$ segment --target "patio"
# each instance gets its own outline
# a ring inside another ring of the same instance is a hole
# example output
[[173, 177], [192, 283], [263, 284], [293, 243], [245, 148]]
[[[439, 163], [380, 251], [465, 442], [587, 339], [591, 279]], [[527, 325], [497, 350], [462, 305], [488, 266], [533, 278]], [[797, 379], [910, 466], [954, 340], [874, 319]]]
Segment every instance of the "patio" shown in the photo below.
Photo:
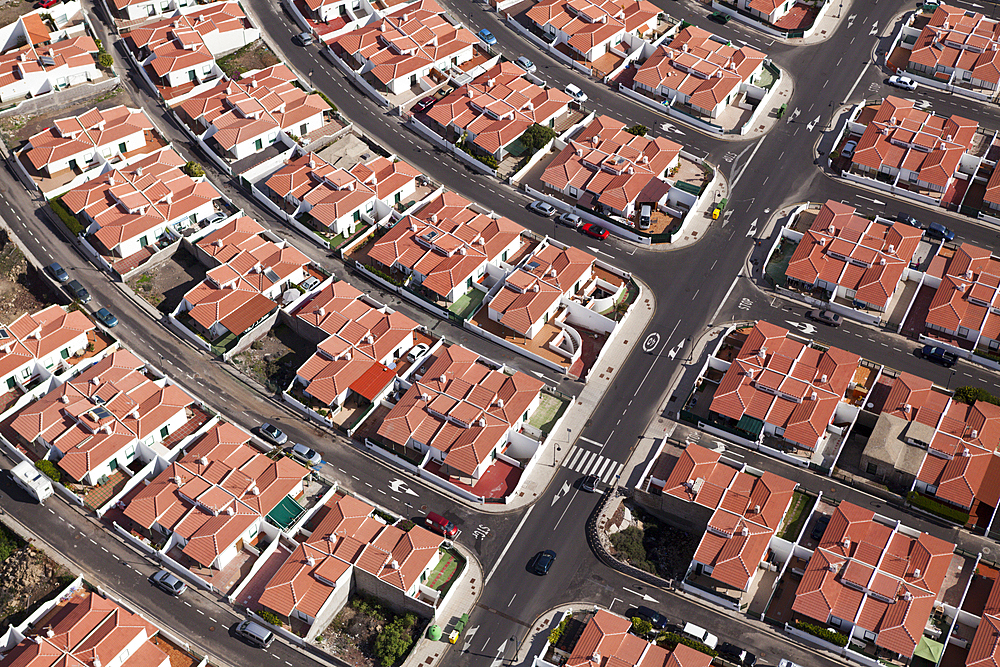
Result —
[[488, 499], [498, 500], [504, 498], [516, 488], [522, 472], [520, 468], [499, 459], [491, 464], [473, 486], [451, 479], [441, 472], [441, 464], [435, 461], [430, 461], [424, 466], [425, 470], [475, 495]]
[[92, 486], [70, 484], [71, 489], [77, 492], [83, 499], [85, 506], [94, 511], [101, 507], [122, 490], [131, 477], [125, 474], [121, 468], [108, 475], [105, 483]]
[[175, 546], [166, 554], [183, 567], [187, 568], [191, 573], [210, 584], [218, 592], [225, 595], [237, 585], [251, 570], [258, 556], [246, 549], [241, 549], [224, 568], [220, 569], [203, 566], [185, 554], [180, 548]]
[[236, 600], [234, 600], [234, 604], [244, 607], [252, 611], [259, 611], [261, 607], [258, 602], [267, 585], [280, 568], [292, 553], [280, 544], [260, 568], [250, 581], [246, 584]]
[[499, 323], [489, 319], [486, 309], [482, 309], [469, 319], [480, 328], [504, 340], [541, 357], [546, 360], [563, 367], [564, 371], [569, 368], [570, 362], [566, 357], [551, 350], [548, 346], [549, 342], [562, 333], [562, 329], [550, 322], [544, 323], [538, 334], [534, 338], [529, 339], [508, 329]]

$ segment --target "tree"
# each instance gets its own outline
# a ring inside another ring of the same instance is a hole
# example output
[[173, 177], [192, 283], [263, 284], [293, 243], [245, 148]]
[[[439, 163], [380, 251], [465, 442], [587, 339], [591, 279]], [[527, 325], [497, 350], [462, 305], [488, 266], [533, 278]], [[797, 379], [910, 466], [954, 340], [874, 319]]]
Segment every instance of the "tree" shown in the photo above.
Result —
[[61, 481], [61, 473], [50, 460], [40, 460], [35, 464], [39, 471], [40, 471], [54, 481], [58, 483]]
[[652, 625], [649, 620], [638, 617], [631, 617], [632, 631], [640, 637], [648, 635], [652, 630]]
[[106, 52], [100, 52], [98, 59], [98, 64], [102, 69], [109, 70], [113, 67], [114, 61], [113, 57], [110, 53]]
[[205, 176], [204, 168], [199, 164], [193, 161], [188, 161], [183, 168], [184, 173], [194, 178]]
[[383, 667], [391, 667], [408, 652], [413, 644], [413, 636], [412, 629], [417, 619], [414, 614], [407, 614], [393, 620], [378, 636], [375, 641], [374, 648], [375, 657]]
[[632, 134], [636, 136], [644, 136], [648, 133], [648, 128], [644, 125], [640, 124], [636, 124], [626, 129], [625, 131]]
[[531, 155], [543, 147], [553, 138], [558, 136], [554, 129], [536, 123], [527, 129], [520, 138], [521, 143]]

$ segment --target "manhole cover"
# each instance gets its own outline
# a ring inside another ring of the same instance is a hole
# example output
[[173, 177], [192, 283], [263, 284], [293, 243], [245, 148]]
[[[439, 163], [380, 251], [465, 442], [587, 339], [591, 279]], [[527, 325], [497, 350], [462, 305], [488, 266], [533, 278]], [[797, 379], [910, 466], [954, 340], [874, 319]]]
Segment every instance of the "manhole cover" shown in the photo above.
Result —
[[990, 547], [986, 546], [984, 546], [981, 550], [981, 552], [985, 555], [987, 555], [991, 553], [991, 551]]

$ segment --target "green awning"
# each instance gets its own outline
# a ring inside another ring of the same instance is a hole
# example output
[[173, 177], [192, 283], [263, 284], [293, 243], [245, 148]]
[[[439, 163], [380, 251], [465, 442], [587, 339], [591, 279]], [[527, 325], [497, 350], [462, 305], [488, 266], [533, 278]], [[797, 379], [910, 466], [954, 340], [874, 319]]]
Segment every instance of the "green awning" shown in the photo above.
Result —
[[527, 152], [527, 148], [521, 141], [519, 137], [505, 147], [507, 153], [515, 157], [521, 157]]
[[933, 664], [937, 664], [941, 657], [944, 647], [942, 643], [933, 640], [923, 635], [914, 652], [914, 656], [924, 658]]
[[748, 433], [755, 437], [755, 438], [759, 436], [765, 423], [761, 420], [747, 415], [743, 415], [735, 427], [739, 430]]
[[287, 529], [291, 525], [302, 515], [305, 509], [290, 496], [286, 496], [267, 516], [272, 522], [283, 530]]

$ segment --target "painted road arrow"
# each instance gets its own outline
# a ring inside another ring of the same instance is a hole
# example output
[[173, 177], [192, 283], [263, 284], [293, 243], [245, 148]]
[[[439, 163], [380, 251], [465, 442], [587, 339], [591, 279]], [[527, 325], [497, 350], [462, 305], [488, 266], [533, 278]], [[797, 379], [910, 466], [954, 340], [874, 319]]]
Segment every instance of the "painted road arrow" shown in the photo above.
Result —
[[416, 492], [410, 489], [403, 481], [398, 479], [395, 479], [389, 483], [389, 487], [393, 492], [398, 493], [402, 492], [415, 497], [419, 495]]
[[554, 495], [552, 502], [550, 506], [554, 506], [560, 499], [562, 497], [571, 489], [571, 484], [567, 481], [563, 483], [563, 484], [559, 492]]
[[633, 594], [642, 598], [646, 602], [651, 602], [656, 604], [660, 604], [657, 600], [646, 594], [643, 594], [624, 587], [623, 586], [623, 590]]
[[794, 327], [806, 335], [810, 335], [816, 333], [817, 331], [816, 327], [812, 324], [799, 322], [790, 321], [786, 320], [786, 324], [787, 323]]

